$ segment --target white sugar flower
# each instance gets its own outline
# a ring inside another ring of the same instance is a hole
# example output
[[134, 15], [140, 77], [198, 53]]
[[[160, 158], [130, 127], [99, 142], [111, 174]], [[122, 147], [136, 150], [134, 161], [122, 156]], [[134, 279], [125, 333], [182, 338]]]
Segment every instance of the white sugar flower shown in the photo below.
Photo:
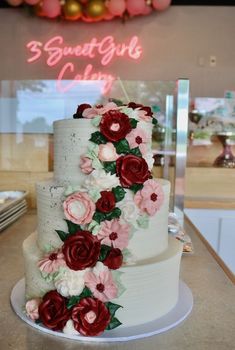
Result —
[[74, 327], [73, 321], [71, 319], [69, 320], [68, 320], [64, 328], [63, 329], [63, 333], [67, 334], [68, 335], [78, 335], [80, 334]]
[[121, 219], [133, 226], [136, 227], [138, 227], [137, 220], [139, 216], [140, 213], [138, 208], [135, 204], [133, 199], [133, 195], [131, 191], [126, 189], [126, 194], [124, 200], [120, 201], [122, 202], [117, 203], [117, 206], [121, 209], [122, 213], [121, 215]]
[[152, 151], [150, 151], [146, 153], [143, 157], [144, 158], [148, 165], [149, 170], [151, 171], [153, 167], [154, 161], [153, 155]]
[[78, 295], [83, 291], [84, 287], [84, 275], [87, 270], [77, 271], [75, 271], [67, 268], [65, 269], [61, 269], [60, 273], [57, 275], [54, 281], [55, 287], [60, 294], [65, 297], [74, 296]]
[[119, 179], [115, 174], [111, 175], [110, 173], [107, 173], [103, 170], [94, 170], [87, 178], [84, 183], [83, 186], [85, 188], [89, 190], [92, 188], [97, 188], [101, 191], [105, 190], [112, 189], [112, 188], [120, 185]]

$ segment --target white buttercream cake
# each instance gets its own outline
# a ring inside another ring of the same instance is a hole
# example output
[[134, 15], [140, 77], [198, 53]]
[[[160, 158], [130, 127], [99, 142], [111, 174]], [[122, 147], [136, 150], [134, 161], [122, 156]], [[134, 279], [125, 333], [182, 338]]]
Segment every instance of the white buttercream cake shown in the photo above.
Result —
[[182, 244], [174, 238], [168, 236], [168, 220], [170, 184], [167, 180], [152, 178], [153, 157], [151, 147], [152, 128], [155, 121], [150, 108], [132, 103], [120, 107], [111, 102], [104, 106], [80, 105], [73, 119], [59, 120], [54, 123], [54, 179], [36, 184], [38, 219], [37, 231], [31, 234], [23, 243], [23, 251], [25, 260], [26, 298], [25, 310], [29, 318], [55, 331], [60, 331], [70, 334], [80, 334], [86, 336], [96, 336], [118, 327], [127, 327], [152, 321], [166, 314], [176, 305], [178, 298], [180, 261], [182, 252]]

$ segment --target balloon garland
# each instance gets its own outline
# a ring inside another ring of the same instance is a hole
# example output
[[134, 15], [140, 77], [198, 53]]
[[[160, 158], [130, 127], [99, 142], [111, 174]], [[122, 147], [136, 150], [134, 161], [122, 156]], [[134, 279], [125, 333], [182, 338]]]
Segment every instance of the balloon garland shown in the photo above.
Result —
[[110, 20], [116, 17], [127, 19], [134, 16], [150, 14], [154, 10], [159, 12], [167, 9], [171, 5], [171, 0], [6, 0], [9, 5], [16, 7], [22, 5], [30, 7], [33, 11], [35, 15], [51, 19], [56, 18], [60, 18], [72, 21], [82, 20], [86, 22], [94, 22], [104, 20]]

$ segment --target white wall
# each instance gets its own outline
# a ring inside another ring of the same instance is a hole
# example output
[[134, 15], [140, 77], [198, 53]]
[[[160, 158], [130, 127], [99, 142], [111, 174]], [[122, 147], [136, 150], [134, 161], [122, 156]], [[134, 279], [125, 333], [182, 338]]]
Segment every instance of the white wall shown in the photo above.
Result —
[[[119, 59], [103, 69], [123, 79], [144, 80], [173, 80], [179, 78], [189, 78], [191, 82], [191, 96], [207, 96], [218, 97], [223, 95], [225, 89], [235, 90], [235, 49], [234, 45], [235, 31], [235, 7], [214, 7], [172, 6], [169, 10], [161, 14], [155, 14], [145, 17], [133, 19], [122, 25], [120, 20], [93, 24], [65, 22], [44, 20], [29, 16], [22, 10], [4, 9], [0, 10], [0, 47], [1, 51], [0, 68], [0, 79], [55, 79], [59, 68], [49, 69], [44, 63], [26, 64], [27, 53], [25, 47], [26, 42], [34, 39], [43, 41], [55, 35], [62, 35], [69, 44], [81, 43], [90, 39], [95, 35], [99, 38], [112, 33], [118, 42], [134, 35], [138, 35], [144, 49], [144, 54], [141, 62], [135, 63]], [[215, 55], [217, 59], [217, 65], [214, 69], [209, 66], [209, 55]], [[85, 64], [85, 59], [76, 61], [76, 69], [81, 71]], [[199, 57], [204, 58], [204, 67], [199, 66]], [[98, 61], [95, 66], [100, 69]]]

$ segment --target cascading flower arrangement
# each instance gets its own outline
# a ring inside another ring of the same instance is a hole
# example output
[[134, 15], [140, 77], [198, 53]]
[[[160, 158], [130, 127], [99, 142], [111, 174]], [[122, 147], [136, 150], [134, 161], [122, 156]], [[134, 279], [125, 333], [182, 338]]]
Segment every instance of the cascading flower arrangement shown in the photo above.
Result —
[[84, 175], [85, 180], [76, 186], [70, 185], [66, 188], [61, 199], [61, 205], [67, 226], [67, 232], [55, 229], [61, 241], [60, 249], [52, 249], [38, 261], [37, 266], [43, 278], [53, 284], [54, 288], [45, 293], [42, 298], [34, 298], [26, 301], [26, 313], [32, 320], [42, 324], [52, 330], [74, 335], [95, 336], [102, 334], [106, 330], [111, 330], [121, 325], [116, 313], [122, 306], [113, 302], [126, 291], [121, 279], [122, 272], [118, 270], [127, 263], [132, 253], [128, 250], [129, 241], [137, 228], [147, 228], [149, 219], [160, 209], [164, 200], [164, 193], [160, 184], [152, 178], [150, 170], [153, 164], [151, 145], [152, 124], [157, 124], [150, 107], [131, 102], [127, 105], [119, 106], [113, 102], [109, 102], [105, 106], [101, 105], [93, 107], [88, 104], [79, 105], [74, 115], [74, 119], [83, 119], [97, 129], [90, 136], [86, 153], [80, 156], [80, 170]]
[[82, 20], [88, 22], [94, 22], [102, 20], [111, 20], [116, 17], [121, 18], [125, 20], [131, 17], [141, 15], [148, 15], [154, 11], [165, 11], [170, 5], [172, 0], [6, 0], [7, 3], [12, 6], [18, 6], [23, 5], [31, 8], [33, 13], [38, 16], [52, 19], [55, 18], [60, 18], [73, 21]]

